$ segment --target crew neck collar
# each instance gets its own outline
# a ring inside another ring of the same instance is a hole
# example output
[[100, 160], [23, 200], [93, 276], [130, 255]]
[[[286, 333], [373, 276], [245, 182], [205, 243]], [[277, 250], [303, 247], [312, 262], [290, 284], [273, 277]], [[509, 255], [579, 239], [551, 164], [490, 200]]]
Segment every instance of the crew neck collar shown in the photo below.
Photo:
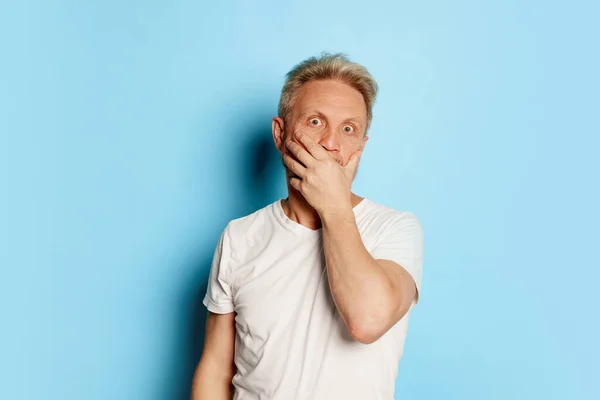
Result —
[[[289, 218], [285, 213], [282, 204], [283, 199], [279, 199], [273, 203], [272, 207], [276, 218], [281, 223], [283, 227], [297, 234], [314, 235], [320, 235], [322, 232], [322, 228], [312, 229], [301, 224]], [[353, 207], [353, 211], [356, 217], [364, 207], [369, 200], [367, 198], [363, 198], [358, 204]]]

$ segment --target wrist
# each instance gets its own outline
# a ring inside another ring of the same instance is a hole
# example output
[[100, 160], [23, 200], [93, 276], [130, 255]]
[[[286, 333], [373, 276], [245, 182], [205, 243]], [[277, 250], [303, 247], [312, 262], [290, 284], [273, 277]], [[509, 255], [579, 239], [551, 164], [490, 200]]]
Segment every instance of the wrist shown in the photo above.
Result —
[[343, 224], [345, 222], [354, 222], [355, 218], [353, 209], [351, 204], [343, 206], [339, 206], [324, 208], [317, 211], [324, 227], [329, 226], [335, 226], [339, 224]]

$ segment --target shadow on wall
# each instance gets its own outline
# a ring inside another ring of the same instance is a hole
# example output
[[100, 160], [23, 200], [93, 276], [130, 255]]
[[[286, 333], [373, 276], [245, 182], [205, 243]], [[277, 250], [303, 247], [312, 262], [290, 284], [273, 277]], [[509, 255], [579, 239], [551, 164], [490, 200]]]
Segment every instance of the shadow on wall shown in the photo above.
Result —
[[[244, 126], [235, 132], [239, 137], [248, 139], [238, 141], [240, 147], [235, 149], [235, 159], [229, 165], [240, 165], [239, 169], [231, 172], [233, 200], [234, 209], [225, 211], [231, 219], [247, 215], [271, 203], [282, 196], [277, 187], [285, 187], [280, 157], [273, 143], [270, 127], [270, 117], [264, 117]], [[194, 370], [200, 358], [204, 345], [207, 311], [202, 302], [205, 295], [216, 241], [207, 249], [201, 249], [203, 256], [198, 260], [194, 260], [191, 270], [198, 271], [196, 275], [182, 292], [186, 314], [181, 317], [182, 325], [178, 332], [176, 350], [174, 355], [173, 370], [166, 374], [171, 377], [165, 400], [182, 399], [189, 400]], [[212, 236], [218, 238], [221, 231]]]

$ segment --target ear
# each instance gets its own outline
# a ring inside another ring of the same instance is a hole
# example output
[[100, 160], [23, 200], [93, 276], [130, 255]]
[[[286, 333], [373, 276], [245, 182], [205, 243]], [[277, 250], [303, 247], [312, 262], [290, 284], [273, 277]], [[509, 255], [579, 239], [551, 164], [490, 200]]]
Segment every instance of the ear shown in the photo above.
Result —
[[362, 139], [361, 146], [361, 148], [364, 148], [369, 138], [367, 135], [368, 134], [365, 134]]
[[281, 153], [283, 144], [284, 136], [284, 122], [282, 118], [277, 116], [272, 118], [272, 129], [273, 139], [276, 147]]

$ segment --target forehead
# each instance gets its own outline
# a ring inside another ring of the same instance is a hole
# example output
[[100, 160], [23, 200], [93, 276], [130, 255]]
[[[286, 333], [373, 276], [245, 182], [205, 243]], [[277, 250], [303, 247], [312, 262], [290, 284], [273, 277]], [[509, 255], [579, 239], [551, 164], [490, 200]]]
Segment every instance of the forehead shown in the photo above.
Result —
[[366, 121], [366, 106], [362, 94], [351, 86], [343, 82], [332, 80], [324, 80], [307, 82], [300, 87], [293, 105], [293, 112], [300, 116], [306, 113], [317, 112], [324, 114], [328, 117], [353, 118], [359, 118]]

